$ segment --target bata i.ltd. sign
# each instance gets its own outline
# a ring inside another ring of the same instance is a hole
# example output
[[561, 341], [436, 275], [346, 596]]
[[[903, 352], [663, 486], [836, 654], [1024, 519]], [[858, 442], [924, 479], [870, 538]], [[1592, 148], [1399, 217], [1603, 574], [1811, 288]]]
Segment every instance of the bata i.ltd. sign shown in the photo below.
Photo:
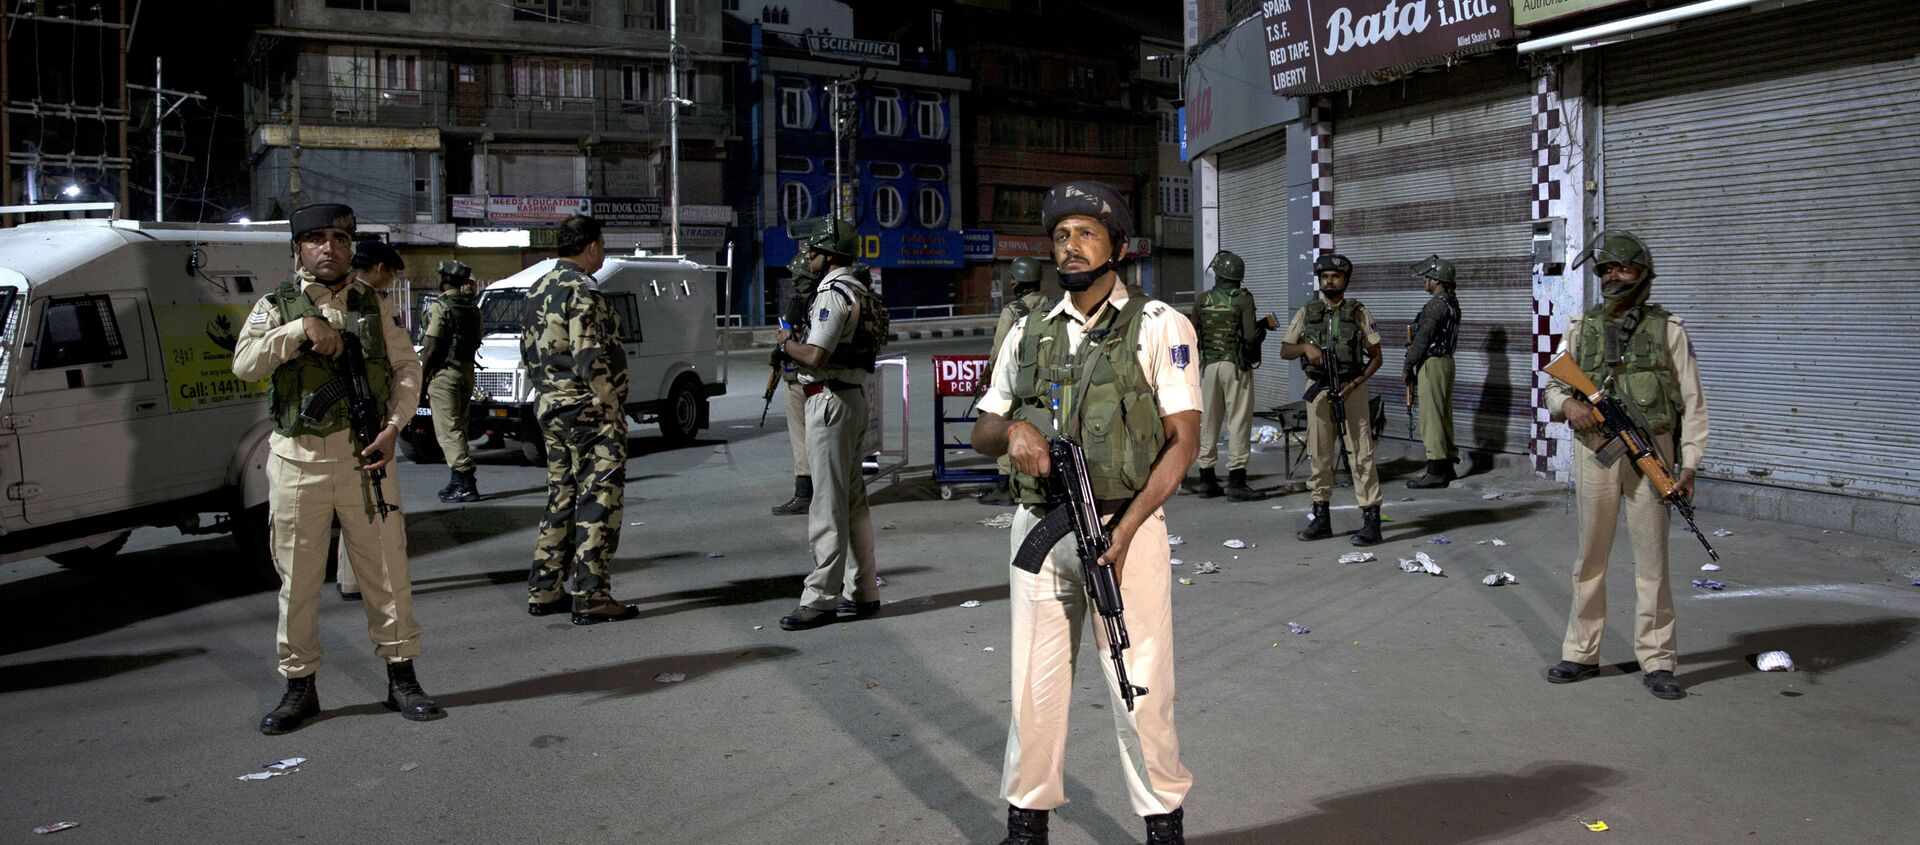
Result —
[[1350, 87], [1382, 72], [1409, 70], [1453, 56], [1490, 49], [1511, 35], [1512, 8], [1508, 0], [1264, 0], [1261, 9], [1266, 38], [1272, 92], [1279, 95], [1299, 95]]

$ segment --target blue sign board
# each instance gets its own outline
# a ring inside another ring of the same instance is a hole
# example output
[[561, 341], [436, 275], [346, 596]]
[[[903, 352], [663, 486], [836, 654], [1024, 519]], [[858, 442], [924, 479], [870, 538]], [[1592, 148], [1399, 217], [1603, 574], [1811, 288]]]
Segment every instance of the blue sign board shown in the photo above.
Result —
[[[902, 229], [898, 230], [862, 228], [856, 240], [856, 256], [858, 260], [875, 268], [958, 268], [964, 265], [962, 232], [943, 230]], [[763, 235], [763, 264], [770, 268], [784, 268], [798, 251], [797, 245], [787, 234], [784, 226], [765, 228]]]
[[985, 262], [993, 262], [995, 255], [994, 231], [990, 229], [967, 229], [962, 231], [964, 259], [968, 263]]

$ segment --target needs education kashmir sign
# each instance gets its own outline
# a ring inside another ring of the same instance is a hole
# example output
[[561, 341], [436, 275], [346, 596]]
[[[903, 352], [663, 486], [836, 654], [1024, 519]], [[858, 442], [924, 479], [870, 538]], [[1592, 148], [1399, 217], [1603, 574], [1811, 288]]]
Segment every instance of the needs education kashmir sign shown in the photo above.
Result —
[[1370, 74], [1391, 69], [1411, 69], [1449, 56], [1489, 49], [1511, 35], [1512, 8], [1509, 0], [1265, 0], [1261, 7], [1267, 43], [1271, 90], [1277, 95], [1290, 96], [1331, 90], [1364, 82]]

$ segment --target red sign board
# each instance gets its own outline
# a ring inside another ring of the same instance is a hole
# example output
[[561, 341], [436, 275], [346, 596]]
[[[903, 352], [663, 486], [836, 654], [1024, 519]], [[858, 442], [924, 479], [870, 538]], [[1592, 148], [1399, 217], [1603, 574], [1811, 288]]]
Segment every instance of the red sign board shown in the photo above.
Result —
[[1267, 43], [1272, 92], [1278, 95], [1299, 95], [1364, 83], [1371, 74], [1409, 70], [1446, 57], [1491, 49], [1512, 35], [1512, 9], [1509, 0], [1266, 0], [1261, 7]]
[[972, 397], [977, 394], [981, 383], [985, 380], [989, 355], [936, 355], [932, 357], [936, 380], [936, 395], [944, 397]]

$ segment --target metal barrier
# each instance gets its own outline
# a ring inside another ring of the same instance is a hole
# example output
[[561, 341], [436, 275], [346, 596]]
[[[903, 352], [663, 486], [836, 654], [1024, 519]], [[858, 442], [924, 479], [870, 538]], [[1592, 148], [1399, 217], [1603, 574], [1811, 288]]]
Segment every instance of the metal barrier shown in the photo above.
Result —
[[[897, 483], [910, 457], [910, 441], [909, 434], [911, 411], [908, 359], [903, 355], [877, 361], [874, 380], [868, 394], [870, 412], [867, 431], [862, 443], [863, 467], [869, 484], [888, 476], [891, 483]], [[899, 388], [900, 416], [897, 448], [888, 447], [890, 441], [885, 410], [889, 400], [887, 387], [890, 381], [884, 374], [888, 367], [897, 367], [899, 371]]]

